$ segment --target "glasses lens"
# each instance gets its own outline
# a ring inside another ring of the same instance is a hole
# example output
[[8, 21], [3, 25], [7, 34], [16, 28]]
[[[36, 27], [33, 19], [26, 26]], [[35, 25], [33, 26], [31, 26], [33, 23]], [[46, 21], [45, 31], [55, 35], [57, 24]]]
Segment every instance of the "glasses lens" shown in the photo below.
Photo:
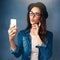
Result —
[[42, 14], [35, 12], [37, 13], [34, 13], [31, 11], [28, 13], [32, 16], [40, 16]]

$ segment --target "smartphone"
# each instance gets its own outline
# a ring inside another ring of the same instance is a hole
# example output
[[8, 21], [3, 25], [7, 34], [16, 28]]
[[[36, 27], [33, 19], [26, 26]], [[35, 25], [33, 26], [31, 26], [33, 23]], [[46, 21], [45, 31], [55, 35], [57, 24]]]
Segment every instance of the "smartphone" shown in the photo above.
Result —
[[12, 26], [16, 25], [16, 19], [10, 19], [10, 26]]

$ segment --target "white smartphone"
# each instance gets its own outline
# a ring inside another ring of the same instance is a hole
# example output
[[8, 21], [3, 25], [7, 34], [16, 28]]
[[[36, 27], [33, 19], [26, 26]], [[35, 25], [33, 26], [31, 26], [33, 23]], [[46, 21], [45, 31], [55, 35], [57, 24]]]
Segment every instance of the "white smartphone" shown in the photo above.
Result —
[[16, 25], [16, 19], [10, 19], [10, 26], [12, 26]]

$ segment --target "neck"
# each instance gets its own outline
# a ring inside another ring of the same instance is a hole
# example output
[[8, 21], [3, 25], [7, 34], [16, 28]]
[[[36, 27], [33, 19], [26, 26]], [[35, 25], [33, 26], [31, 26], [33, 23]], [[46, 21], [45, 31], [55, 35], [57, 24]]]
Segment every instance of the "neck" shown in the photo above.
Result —
[[37, 36], [39, 34], [37, 33], [36, 33], [35, 29], [31, 28], [30, 30], [30, 34], [33, 35]]

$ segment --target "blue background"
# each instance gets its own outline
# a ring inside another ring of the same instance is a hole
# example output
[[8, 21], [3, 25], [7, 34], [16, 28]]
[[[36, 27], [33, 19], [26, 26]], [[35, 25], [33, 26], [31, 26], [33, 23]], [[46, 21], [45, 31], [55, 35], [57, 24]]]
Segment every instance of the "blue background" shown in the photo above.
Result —
[[[47, 20], [47, 29], [50, 31], [52, 31], [54, 36], [53, 41], [53, 54], [50, 60], [60, 60], [60, 8], [59, 3], [60, 5], [60, 0], [36, 0], [38, 1], [32, 0], [0, 0], [0, 60], [17, 60], [21, 59], [19, 57], [18, 59], [13, 56], [10, 52], [10, 48], [8, 38], [8, 30], [10, 23], [10, 19], [12, 18], [16, 18], [17, 19], [17, 23], [18, 31], [24, 29], [26, 27], [27, 23], [26, 22], [27, 8], [30, 3], [33, 2], [41, 1], [42, 2], [46, 5], [49, 15], [48, 19]], [[18, 37], [15, 37], [15, 42], [17, 38]]]

